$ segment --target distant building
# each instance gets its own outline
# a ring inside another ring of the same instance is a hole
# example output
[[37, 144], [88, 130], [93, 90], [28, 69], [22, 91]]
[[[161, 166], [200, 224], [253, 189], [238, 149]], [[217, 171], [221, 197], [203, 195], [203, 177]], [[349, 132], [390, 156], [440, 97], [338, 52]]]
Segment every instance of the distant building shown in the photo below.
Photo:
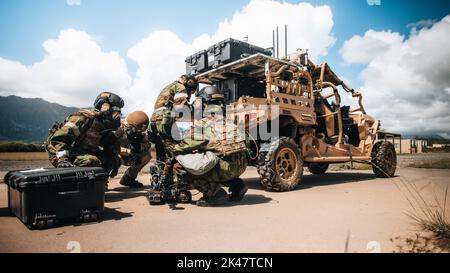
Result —
[[432, 148], [437, 149], [442, 149], [448, 147], [450, 147], [450, 144], [434, 144], [433, 143]]
[[377, 137], [379, 138], [377, 139], [383, 139], [392, 143], [393, 143], [397, 153], [400, 154], [409, 154], [424, 153], [428, 145], [428, 141], [426, 140], [408, 139], [402, 139], [401, 135], [399, 134], [383, 132], [379, 132]]

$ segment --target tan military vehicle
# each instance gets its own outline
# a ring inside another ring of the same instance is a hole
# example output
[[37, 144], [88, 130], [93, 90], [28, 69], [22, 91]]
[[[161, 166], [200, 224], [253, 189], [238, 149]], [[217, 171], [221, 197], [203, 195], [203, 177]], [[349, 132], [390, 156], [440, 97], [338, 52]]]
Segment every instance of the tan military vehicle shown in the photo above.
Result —
[[[376, 177], [386, 178], [394, 176], [396, 169], [396, 152], [392, 143], [377, 138], [380, 128], [380, 122], [366, 113], [362, 94], [352, 89], [339, 79], [326, 63], [322, 65], [316, 65], [310, 61], [306, 52], [300, 50], [290, 56], [281, 59], [270, 56], [266, 52], [251, 54], [242, 54], [235, 61], [230, 56], [233, 48], [227, 50], [229, 63], [217, 62], [227, 49], [219, 44], [203, 54], [210, 54], [209, 62], [200, 58], [209, 58], [205, 55], [197, 55], [197, 59], [209, 64], [208, 66], [201, 66], [203, 72], [194, 73], [201, 84], [214, 85], [224, 91], [227, 103], [232, 107], [227, 114], [232, 115], [237, 120], [245, 122], [245, 127], [248, 133], [257, 131], [266, 125], [270, 131], [277, 131], [278, 137], [267, 140], [259, 136], [251, 137], [251, 161], [258, 169], [264, 188], [269, 191], [292, 191], [302, 180], [303, 168], [307, 167], [312, 174], [319, 175], [326, 172], [330, 164], [350, 162], [357, 162], [371, 164]], [[341, 93], [353, 98], [359, 106], [355, 109], [342, 105]], [[191, 56], [188, 65], [195, 64]], [[215, 52], [217, 47], [222, 48], [222, 52]]]

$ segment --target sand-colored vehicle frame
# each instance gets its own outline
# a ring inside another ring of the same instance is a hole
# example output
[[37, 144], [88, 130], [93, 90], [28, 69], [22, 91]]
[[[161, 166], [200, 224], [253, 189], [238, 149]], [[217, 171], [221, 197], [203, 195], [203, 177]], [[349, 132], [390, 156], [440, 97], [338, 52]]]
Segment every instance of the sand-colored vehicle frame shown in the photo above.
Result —
[[[261, 54], [256, 54], [206, 72], [196, 76], [200, 83], [214, 85], [224, 80], [239, 77], [248, 77], [257, 79], [265, 83], [266, 88], [257, 96], [242, 96], [230, 103], [233, 112], [226, 115], [235, 115], [237, 120], [245, 116], [247, 130], [265, 123], [271, 124], [275, 120], [279, 123], [279, 137], [270, 141], [255, 140], [253, 160], [262, 178], [262, 183], [267, 190], [280, 191], [293, 190], [301, 180], [303, 173], [303, 166], [307, 166], [313, 174], [324, 174], [331, 163], [360, 162], [372, 164], [376, 175], [380, 177], [391, 177], [395, 174], [396, 164], [396, 156], [394, 146], [388, 142], [378, 141], [377, 136], [380, 129], [380, 122], [367, 114], [363, 104], [363, 97], [361, 93], [354, 90], [339, 79], [326, 63], [318, 66], [311, 62], [305, 52], [291, 58], [279, 59]], [[341, 107], [341, 97], [338, 86], [358, 101], [358, 108]]]

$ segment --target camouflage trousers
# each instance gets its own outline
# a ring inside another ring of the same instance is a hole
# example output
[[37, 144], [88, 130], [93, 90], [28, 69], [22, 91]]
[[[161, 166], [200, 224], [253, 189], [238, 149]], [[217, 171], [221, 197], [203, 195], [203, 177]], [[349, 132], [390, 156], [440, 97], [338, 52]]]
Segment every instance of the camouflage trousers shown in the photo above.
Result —
[[151, 155], [149, 151], [146, 152], [138, 153], [137, 157], [139, 160], [138, 162], [131, 160], [134, 159], [132, 155], [128, 153], [121, 153], [120, 156], [122, 160], [123, 165], [130, 167], [126, 170], [126, 171], [124, 175], [129, 177], [133, 179], [136, 179], [138, 175], [145, 166], [149, 163], [151, 159]]
[[[72, 164], [79, 167], [102, 167], [103, 165], [102, 161], [98, 156], [89, 154], [82, 154], [84, 155], [79, 155], [75, 156], [73, 160], [71, 160]], [[56, 156], [57, 155], [49, 154], [49, 160], [54, 167], [57, 167], [58, 163], [58, 160]]]
[[203, 193], [204, 196], [209, 197], [213, 196], [222, 186], [225, 183], [240, 177], [245, 171], [247, 167], [247, 162], [246, 153], [236, 153], [236, 154], [221, 158], [217, 164], [212, 170], [205, 174], [200, 176], [195, 176], [187, 171], [178, 163], [174, 165], [174, 172], [178, 180], [187, 183], [191, 184], [194, 188]]

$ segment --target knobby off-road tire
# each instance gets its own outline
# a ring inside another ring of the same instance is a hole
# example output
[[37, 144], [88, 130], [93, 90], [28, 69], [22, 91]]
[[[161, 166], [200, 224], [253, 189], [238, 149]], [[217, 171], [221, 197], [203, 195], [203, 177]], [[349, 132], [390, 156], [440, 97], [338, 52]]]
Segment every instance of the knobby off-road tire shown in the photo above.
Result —
[[320, 175], [325, 174], [329, 167], [329, 164], [327, 163], [317, 163], [315, 164], [310, 164], [308, 167], [308, 169], [312, 174], [316, 175]]
[[381, 142], [377, 142], [374, 146], [372, 152], [372, 160], [373, 170], [377, 178], [390, 178], [394, 176], [396, 171], [397, 165], [397, 157], [394, 145], [392, 143], [385, 141]]
[[287, 137], [283, 137], [271, 143], [263, 144], [258, 160], [258, 172], [261, 177], [261, 183], [266, 191], [273, 191], [280, 192], [293, 190], [301, 181], [303, 174], [303, 162], [300, 149], [293, 139]]

